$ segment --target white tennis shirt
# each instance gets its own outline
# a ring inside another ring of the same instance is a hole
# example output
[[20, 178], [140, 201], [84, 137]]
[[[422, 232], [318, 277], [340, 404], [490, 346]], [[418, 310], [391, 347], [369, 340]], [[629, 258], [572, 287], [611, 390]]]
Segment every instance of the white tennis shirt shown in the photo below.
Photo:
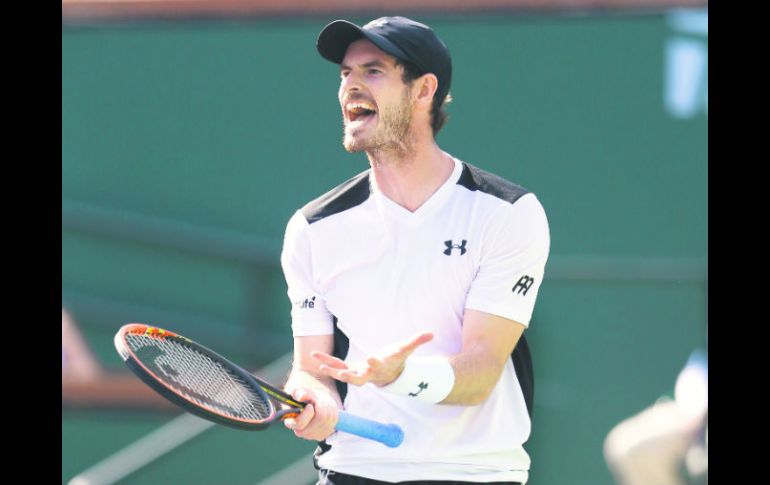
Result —
[[[281, 260], [288, 287], [294, 337], [334, 334], [336, 356], [352, 362], [373, 355], [387, 345], [407, 339], [422, 331], [434, 332], [433, 340], [418, 348], [413, 355], [452, 355], [460, 352], [464, 309], [475, 309], [529, 325], [550, 248], [549, 225], [543, 208], [535, 195], [521, 187], [456, 159], [451, 177], [415, 212], [410, 212], [381, 194], [369, 169], [344, 183], [294, 213], [287, 226]], [[523, 446], [529, 436], [532, 399], [532, 374], [529, 350], [523, 336], [487, 401], [475, 406], [428, 404], [409, 397], [383, 392], [373, 385], [357, 386], [338, 383], [345, 409], [353, 414], [401, 426], [405, 435], [402, 446], [393, 448], [346, 433], [333, 433], [316, 453], [317, 467], [385, 481], [424, 480], [505, 481], [527, 482], [530, 459]]]

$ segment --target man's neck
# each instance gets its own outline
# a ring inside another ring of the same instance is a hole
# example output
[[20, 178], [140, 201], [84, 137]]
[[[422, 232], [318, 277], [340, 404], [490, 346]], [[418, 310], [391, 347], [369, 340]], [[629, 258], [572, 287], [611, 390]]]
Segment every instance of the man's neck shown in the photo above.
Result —
[[380, 191], [391, 200], [412, 212], [416, 211], [424, 203], [444, 184], [451, 174], [454, 168], [454, 163], [451, 157], [440, 149], [432, 138], [428, 143], [415, 143], [410, 150], [380, 150], [367, 153], [377, 185]]

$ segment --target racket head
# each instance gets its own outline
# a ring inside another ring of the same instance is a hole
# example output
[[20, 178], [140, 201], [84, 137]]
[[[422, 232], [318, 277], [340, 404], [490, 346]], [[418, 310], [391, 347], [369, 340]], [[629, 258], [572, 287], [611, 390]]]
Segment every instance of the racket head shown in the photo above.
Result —
[[238, 429], [253, 430], [263, 429], [278, 420], [300, 412], [301, 406], [285, 409], [278, 409], [274, 401], [249, 372], [213, 351], [185, 337], [164, 329], [139, 323], [132, 323], [121, 326], [114, 338], [114, 345], [126, 364], [143, 382], [170, 401], [191, 413], [213, 422]]

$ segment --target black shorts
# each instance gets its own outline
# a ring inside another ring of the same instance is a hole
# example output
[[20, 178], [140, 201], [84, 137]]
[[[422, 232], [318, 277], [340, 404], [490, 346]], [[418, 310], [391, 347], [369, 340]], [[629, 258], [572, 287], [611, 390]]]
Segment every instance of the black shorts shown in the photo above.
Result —
[[[316, 485], [390, 485], [394, 482], [387, 482], [344, 474], [333, 471], [323, 469], [319, 471], [319, 479]], [[409, 485], [480, 485], [479, 482], [451, 481], [443, 481], [423, 480], [421, 481], [409, 481], [397, 482], [398, 484]], [[521, 485], [520, 482], [482, 482], [488, 485]]]

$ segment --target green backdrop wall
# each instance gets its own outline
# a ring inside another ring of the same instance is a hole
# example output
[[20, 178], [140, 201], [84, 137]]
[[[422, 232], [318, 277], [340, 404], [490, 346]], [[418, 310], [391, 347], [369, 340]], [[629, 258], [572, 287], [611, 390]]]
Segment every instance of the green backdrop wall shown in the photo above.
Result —
[[[612, 484], [602, 457], [602, 440], [612, 425], [668, 392], [692, 348], [705, 337], [707, 239], [707, 88], [704, 69], [685, 69], [673, 52], [683, 42], [699, 52], [707, 52], [707, 32], [682, 27], [674, 12], [636, 15], [516, 16], [417, 16], [438, 31], [454, 55], [451, 118], [437, 139], [444, 150], [536, 191], [549, 216], [552, 240], [552, 254], [528, 336], [535, 359], [536, 389], [533, 434], [528, 448], [533, 458], [531, 485]], [[290, 350], [289, 306], [278, 260], [283, 229], [293, 210], [367, 166], [366, 158], [342, 151], [336, 67], [316, 55], [315, 35], [329, 19], [305, 18], [257, 21], [62, 27], [62, 297], [106, 368], [124, 370], [110, 342], [115, 329], [130, 321], [150, 321], [202, 339], [249, 366], [263, 364]], [[299, 457], [313, 448], [278, 429], [268, 438], [219, 429], [120, 483], [254, 483], [280, 463], [265, 466], [249, 459], [249, 447], [279, 447]], [[64, 409], [62, 427], [62, 482], [167, 420], [159, 415]], [[198, 456], [216, 457], [236, 470], [223, 482], [214, 464], [195, 473]], [[692, 104], [686, 115], [670, 106], [676, 95]]]

